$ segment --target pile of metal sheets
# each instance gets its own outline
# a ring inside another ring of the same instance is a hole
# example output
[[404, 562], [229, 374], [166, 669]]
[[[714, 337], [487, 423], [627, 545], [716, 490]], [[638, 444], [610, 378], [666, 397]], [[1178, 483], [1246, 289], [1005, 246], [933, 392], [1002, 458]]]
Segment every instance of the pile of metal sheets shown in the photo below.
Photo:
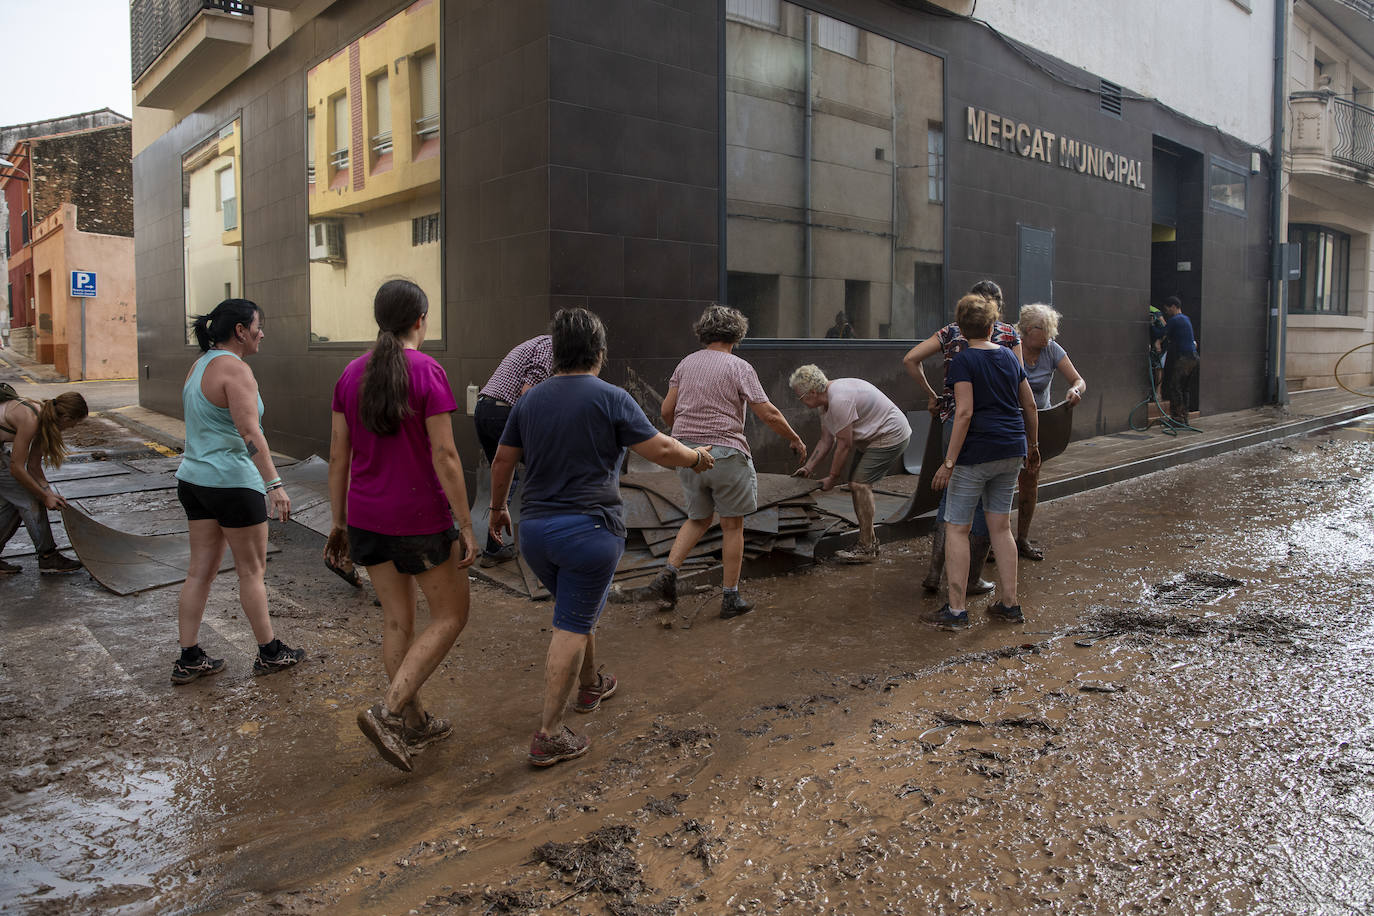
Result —
[[[654, 470], [623, 473], [619, 482], [627, 531], [626, 549], [612, 583], [625, 592], [646, 586], [666, 561], [680, 527], [687, 519], [684, 493], [675, 471]], [[819, 483], [777, 474], [759, 474], [758, 510], [744, 518], [745, 558], [752, 561], [773, 553], [803, 562], [813, 560], [816, 545], [825, 534], [853, 526], [853, 508], [848, 509], [848, 518], [822, 509], [812, 495]], [[547, 592], [529, 570], [521, 557], [492, 567], [473, 566], [474, 575], [533, 598], [547, 597]], [[713, 525], [690, 552], [681, 569], [686, 573], [710, 572], [719, 567], [723, 536], [718, 525]], [[484, 464], [478, 468], [473, 514], [480, 542], [485, 536], [486, 514], [490, 493], [490, 469]], [[511, 506], [518, 512], [518, 496], [512, 495]]]

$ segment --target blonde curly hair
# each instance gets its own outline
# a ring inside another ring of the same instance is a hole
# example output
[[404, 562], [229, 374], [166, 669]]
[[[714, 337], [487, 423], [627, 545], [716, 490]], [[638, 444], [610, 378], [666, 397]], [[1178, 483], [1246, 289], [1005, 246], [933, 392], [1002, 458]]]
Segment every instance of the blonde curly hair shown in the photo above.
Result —
[[1041, 303], [1034, 303], [1023, 306], [1020, 311], [1017, 326], [1018, 332], [1024, 336], [1025, 330], [1030, 324], [1043, 324], [1049, 339], [1053, 340], [1057, 335], [1061, 314], [1049, 305]]
[[826, 390], [829, 380], [821, 369], [812, 363], [800, 367], [793, 372], [789, 379], [789, 384], [798, 397], [814, 392], [822, 392]]

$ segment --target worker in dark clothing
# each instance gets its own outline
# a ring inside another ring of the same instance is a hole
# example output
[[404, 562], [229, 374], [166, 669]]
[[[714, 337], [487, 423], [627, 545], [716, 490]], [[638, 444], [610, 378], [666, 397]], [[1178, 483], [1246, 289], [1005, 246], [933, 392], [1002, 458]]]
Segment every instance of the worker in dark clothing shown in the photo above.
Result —
[[1181, 300], [1176, 296], [1170, 296], [1164, 301], [1165, 327], [1158, 333], [1164, 348], [1163, 392], [1169, 403], [1170, 416], [1176, 423], [1187, 424], [1188, 404], [1188, 393], [1200, 364], [1192, 323], [1182, 312]]

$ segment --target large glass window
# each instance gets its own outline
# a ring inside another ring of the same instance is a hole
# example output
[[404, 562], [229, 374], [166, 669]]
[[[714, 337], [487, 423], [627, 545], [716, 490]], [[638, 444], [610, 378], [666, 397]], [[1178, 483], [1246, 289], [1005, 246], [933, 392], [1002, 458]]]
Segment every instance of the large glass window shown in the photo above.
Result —
[[1246, 213], [1248, 174], [1243, 167], [1214, 158], [1210, 160], [1209, 179], [1209, 199], [1215, 208], [1242, 214]]
[[1302, 277], [1290, 287], [1290, 312], [1298, 313], [1348, 315], [1350, 235], [1319, 225], [1289, 224], [1289, 241], [1300, 245]]
[[[429, 338], [437, 341], [443, 334], [440, 167], [440, 88], [436, 39], [442, 23], [439, 3], [421, 1], [403, 10], [307, 71], [306, 98], [307, 127], [311, 134], [305, 146], [309, 207], [308, 235], [311, 339], [315, 343], [372, 341], [377, 333], [371, 303], [377, 288], [390, 277], [410, 278], [424, 289], [430, 301]], [[328, 150], [328, 162], [316, 179], [314, 150]]]
[[242, 231], [239, 217], [241, 141], [240, 124], [236, 119], [185, 153], [182, 163], [183, 261], [187, 344], [195, 343], [190, 327], [194, 315], [209, 313], [222, 299], [242, 297]]
[[940, 58], [788, 3], [728, 0], [726, 30], [726, 92], [727, 300], [751, 318], [751, 337], [910, 339], [931, 334], [943, 313], [943, 66]]

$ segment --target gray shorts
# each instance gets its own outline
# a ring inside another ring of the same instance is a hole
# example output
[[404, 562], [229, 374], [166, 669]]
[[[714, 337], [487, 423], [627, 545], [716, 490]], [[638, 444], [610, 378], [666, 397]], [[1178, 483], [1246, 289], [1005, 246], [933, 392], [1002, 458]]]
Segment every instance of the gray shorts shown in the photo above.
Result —
[[[741, 517], [755, 512], [757, 508], [757, 478], [752, 459], [746, 454], [736, 449], [722, 446], [713, 446], [711, 452], [716, 464], [713, 468], [698, 474], [686, 468], [679, 469], [679, 475], [686, 498], [687, 517], [694, 520], [708, 519], [716, 513], [723, 517]], [[696, 447], [699, 443], [683, 440], [690, 447]]]
[[876, 483], [884, 477], [895, 461], [903, 456], [909, 441], [909, 437], [897, 445], [883, 448], [873, 448], [855, 452], [850, 466], [849, 481], [869, 485]]

